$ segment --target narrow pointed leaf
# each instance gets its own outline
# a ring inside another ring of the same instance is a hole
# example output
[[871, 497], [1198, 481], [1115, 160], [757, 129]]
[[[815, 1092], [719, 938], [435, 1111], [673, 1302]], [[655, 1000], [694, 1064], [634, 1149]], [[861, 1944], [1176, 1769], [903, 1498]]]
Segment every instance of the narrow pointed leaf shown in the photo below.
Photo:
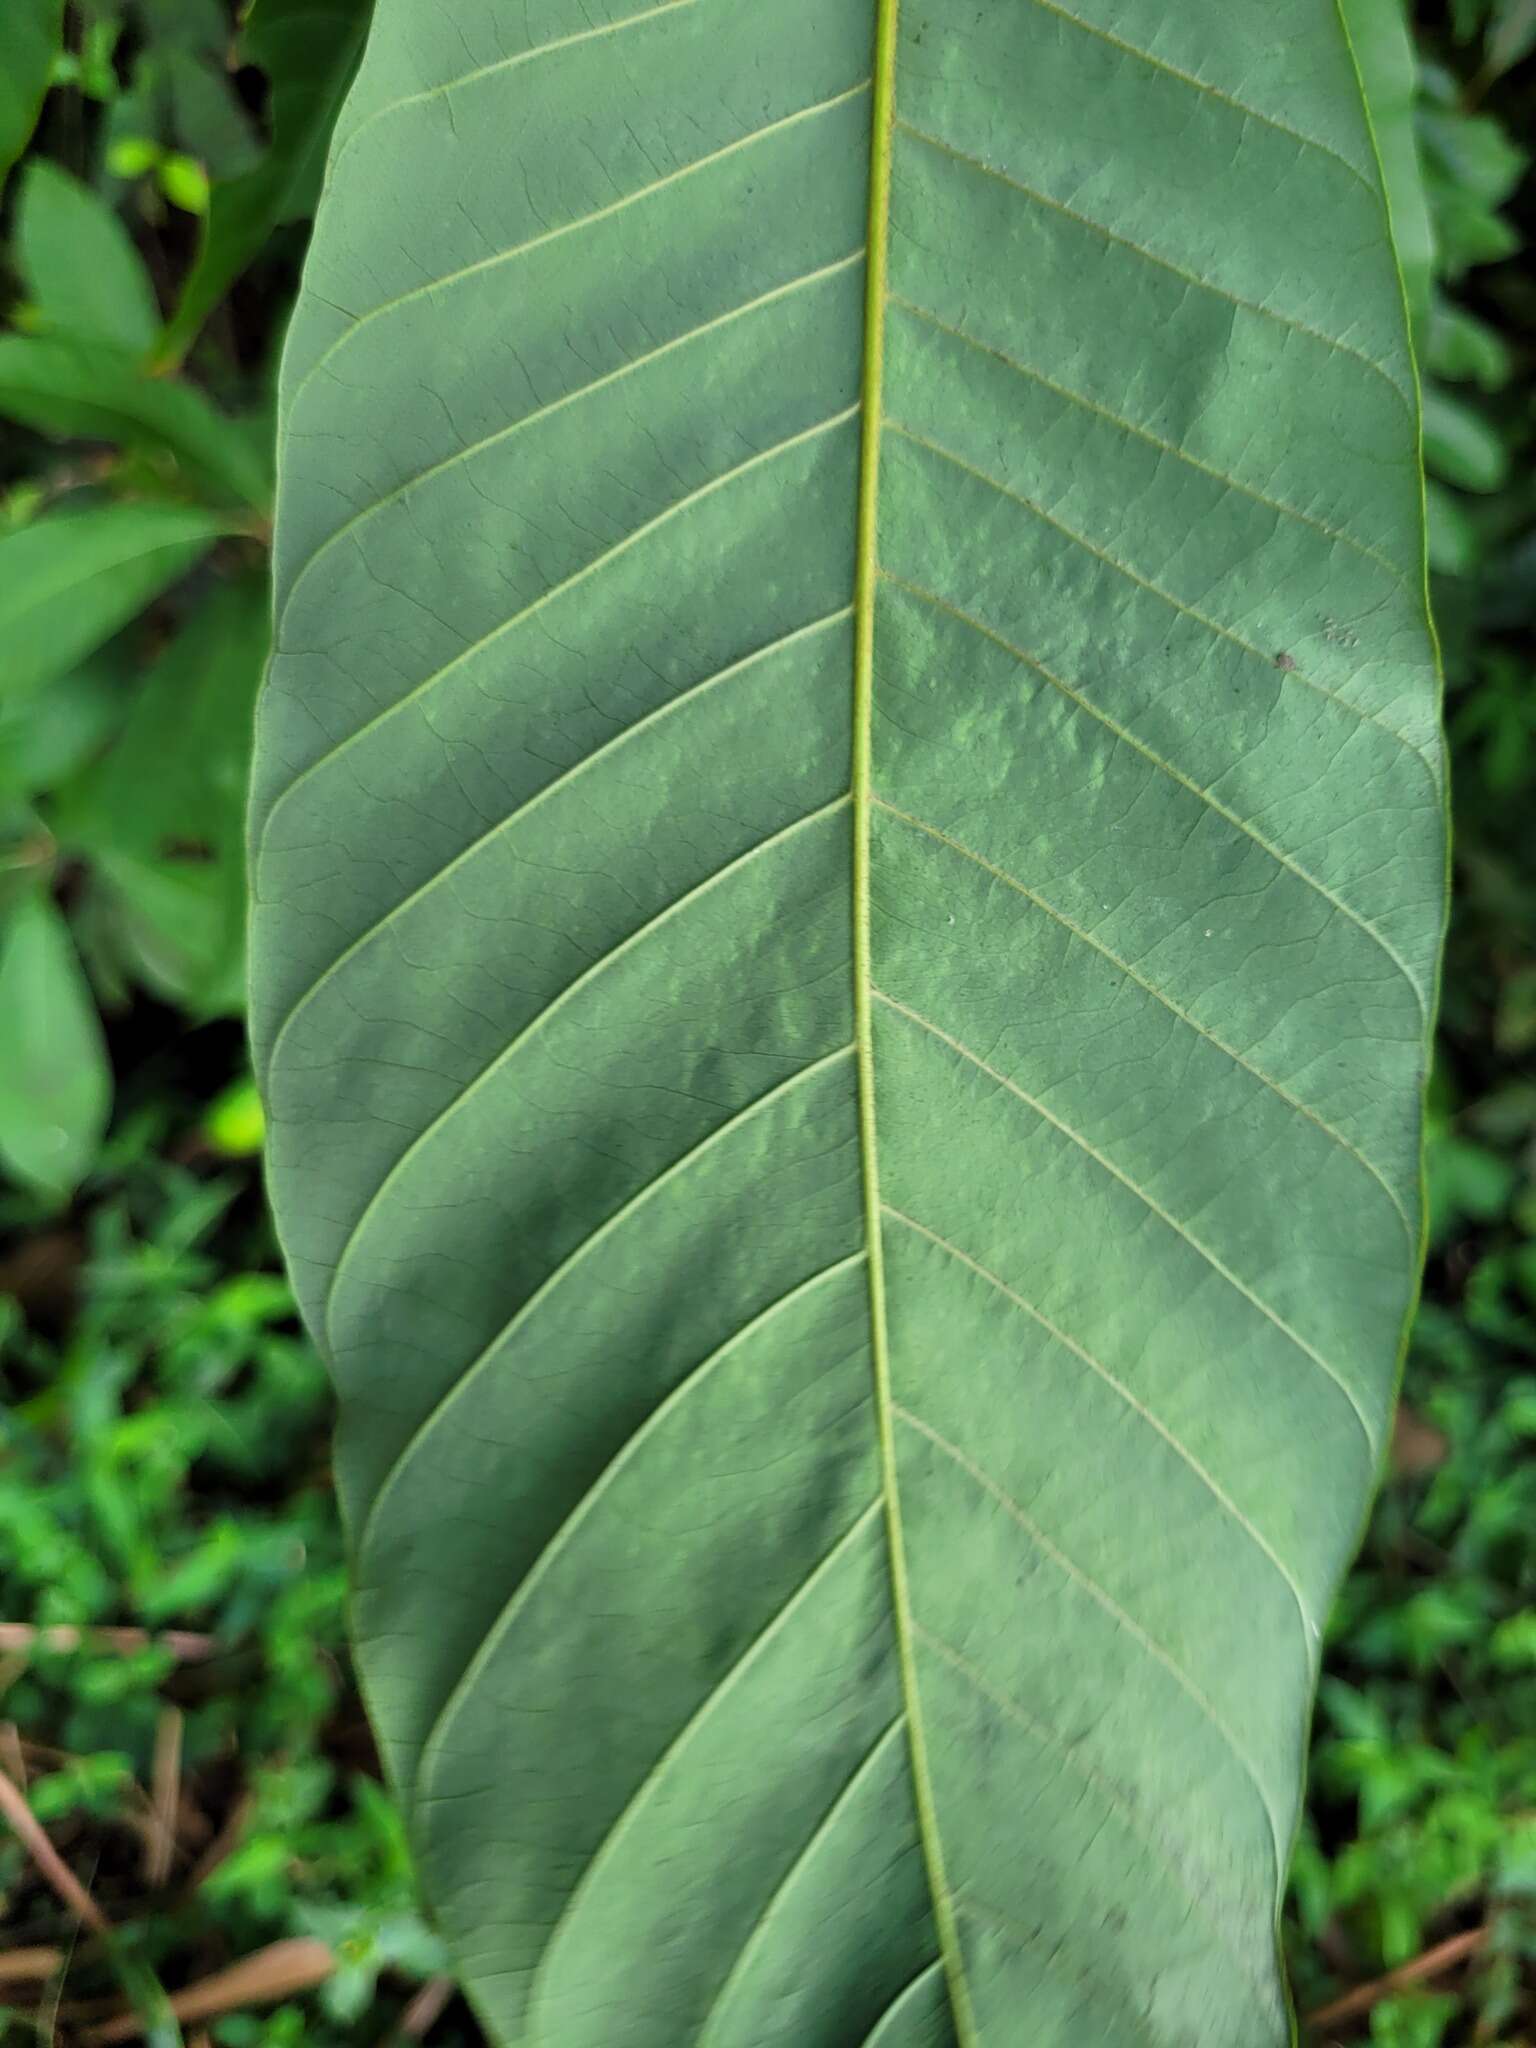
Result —
[[34, 892], [10, 909], [0, 929], [0, 1170], [56, 1203], [64, 1203], [92, 1165], [111, 1107], [112, 1078], [94, 1001], [65, 920], [47, 896]]
[[86, 185], [46, 159], [34, 159], [21, 177], [17, 216], [17, 264], [31, 301], [32, 318], [44, 331], [113, 347], [134, 356], [145, 354], [157, 335], [159, 318], [152, 282], [125, 226], [110, 204]]
[[265, 510], [271, 495], [270, 464], [265, 443], [249, 423], [224, 416], [193, 384], [149, 375], [141, 365], [115, 347], [65, 337], [0, 334], [0, 414], [61, 438], [99, 439], [145, 454], [165, 468], [167, 457], [194, 487]]
[[337, 1469], [355, 1545], [357, 1639], [377, 1731], [467, 1985], [495, 2039], [528, 2048], [1273, 2048], [1289, 2031], [1274, 1937], [1322, 1626], [1378, 1468], [1419, 1254], [1419, 1111], [1443, 901], [1442, 773], [1425, 579], [1417, 397], [1375, 149], [1334, 0], [1019, 0], [806, 0], [443, 6], [385, 0], [339, 129], [284, 374], [275, 657], [260, 716], [255, 802], [254, 1016], [283, 1240], [343, 1400]]
[[341, 97], [354, 70], [370, 13], [370, 0], [256, 0], [242, 29], [241, 56], [266, 72], [272, 140], [259, 163], [238, 176], [218, 181], [211, 190], [199, 251], [165, 335], [160, 352], [165, 362], [177, 361], [186, 352], [216, 304], [279, 226], [310, 214], [318, 192], [326, 142]]

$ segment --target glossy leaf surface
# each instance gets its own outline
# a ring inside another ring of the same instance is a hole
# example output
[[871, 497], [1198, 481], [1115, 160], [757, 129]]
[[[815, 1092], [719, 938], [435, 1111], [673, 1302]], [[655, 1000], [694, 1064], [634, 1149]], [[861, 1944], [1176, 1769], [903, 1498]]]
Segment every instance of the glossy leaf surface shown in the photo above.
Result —
[[386, 4], [341, 122], [284, 373], [276, 653], [258, 730], [254, 1014], [283, 1239], [344, 1401], [337, 1469], [355, 1541], [359, 1646], [375, 1723], [470, 1990], [497, 2039], [544, 2048], [1271, 2047], [1288, 2029], [1273, 1940], [1321, 1629], [1380, 1458], [1419, 1253], [1418, 1117], [1443, 897], [1442, 775], [1424, 581], [1417, 400], [1375, 151], [1333, 0], [1019, 0], [834, 0]]

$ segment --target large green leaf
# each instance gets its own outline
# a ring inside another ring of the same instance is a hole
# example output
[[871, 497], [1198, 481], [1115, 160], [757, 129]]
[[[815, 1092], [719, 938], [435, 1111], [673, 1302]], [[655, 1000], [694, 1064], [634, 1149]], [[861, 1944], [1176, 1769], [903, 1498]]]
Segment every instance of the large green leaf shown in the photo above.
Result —
[[1321, 1630], [1380, 1458], [1421, 1243], [1417, 1129], [1443, 899], [1442, 772], [1424, 578], [1417, 397], [1376, 157], [1335, 0], [890, 0], [385, 2], [340, 127], [284, 373], [276, 653], [258, 727], [254, 997], [279, 1225], [343, 1400], [338, 1473], [355, 1545], [357, 1639], [376, 1727], [472, 1996], [498, 2039], [542, 2048], [1268, 2048], [1288, 2031], [1274, 1939]]
[[32, 301], [33, 317], [45, 330], [111, 346], [135, 356], [147, 352], [158, 334], [159, 318], [151, 279], [122, 221], [101, 196], [44, 158], [30, 162], [21, 181], [17, 215], [17, 264]]

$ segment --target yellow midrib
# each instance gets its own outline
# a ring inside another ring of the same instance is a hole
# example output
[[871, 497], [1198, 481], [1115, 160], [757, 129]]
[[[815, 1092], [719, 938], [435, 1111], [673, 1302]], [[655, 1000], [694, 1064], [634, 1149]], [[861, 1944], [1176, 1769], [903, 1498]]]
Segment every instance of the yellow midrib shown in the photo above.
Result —
[[895, 60], [899, 0], [875, 0], [875, 21], [863, 367], [861, 385], [863, 424], [857, 499], [852, 780], [854, 1009], [862, 1183], [867, 1245], [874, 1389], [897, 1649], [911, 1758], [914, 1799], [934, 1914], [959, 2048], [976, 2048], [979, 2040], [970, 2000], [933, 1798], [916, 1672], [896, 1458], [886, 1316], [873, 1050], [870, 891], [874, 606], [878, 569], [876, 544], [881, 433], [890, 179], [895, 104]]

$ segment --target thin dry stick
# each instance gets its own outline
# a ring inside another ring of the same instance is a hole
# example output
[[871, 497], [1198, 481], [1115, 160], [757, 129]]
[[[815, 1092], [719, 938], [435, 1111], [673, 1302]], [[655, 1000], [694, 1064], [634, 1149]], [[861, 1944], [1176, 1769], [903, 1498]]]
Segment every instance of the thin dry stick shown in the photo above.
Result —
[[420, 2042], [435, 2024], [454, 1993], [455, 1985], [451, 1977], [440, 1975], [427, 1980], [412, 1997], [402, 2013], [392, 2041], [397, 2044]]
[[0, 1953], [0, 1986], [46, 1979], [58, 1973], [64, 1962], [63, 1952], [58, 1948], [47, 1946], [35, 1946], [15, 1949]]
[[103, 1935], [110, 1934], [109, 1922], [60, 1857], [10, 1776], [0, 1769], [0, 1812], [26, 1848], [38, 1870], [82, 1924]]
[[24, 1749], [16, 1722], [8, 1720], [0, 1724], [0, 1766], [10, 1773], [21, 1790], [25, 1793], [28, 1783], [28, 1774]]
[[[169, 1997], [169, 2012], [180, 2022], [196, 2022], [250, 2005], [276, 2002], [322, 1983], [335, 1969], [335, 1958], [325, 1943], [310, 1937], [297, 1937], [277, 1942]], [[124, 2042], [145, 2031], [147, 2022], [140, 2014], [128, 2013], [87, 2031], [83, 2038], [92, 2045]]]
[[176, 1824], [180, 1790], [183, 1716], [173, 1705], [163, 1708], [157, 1724], [151, 1780], [151, 1811], [145, 1840], [144, 1873], [146, 1881], [157, 1890], [169, 1881], [176, 1844]]
[[254, 1805], [254, 1796], [248, 1791], [240, 1795], [224, 1824], [195, 1867], [190, 1881], [192, 1890], [196, 1891], [239, 1844]]
[[1433, 1977], [1453, 1967], [1474, 1953], [1487, 1941], [1489, 1931], [1486, 1926], [1451, 1937], [1417, 1957], [1376, 1979], [1357, 1987], [1307, 2016], [1309, 2026], [1324, 2026], [1368, 2012], [1377, 2003], [1401, 1989]]
[[201, 1661], [215, 1655], [221, 1646], [215, 1637], [177, 1630], [154, 1633], [138, 1627], [112, 1627], [89, 1629], [63, 1624], [39, 1628], [29, 1624], [0, 1622], [0, 1650], [24, 1654], [39, 1648], [56, 1653], [72, 1653], [84, 1647], [98, 1647], [130, 1655], [148, 1648], [160, 1649], [181, 1662]]

